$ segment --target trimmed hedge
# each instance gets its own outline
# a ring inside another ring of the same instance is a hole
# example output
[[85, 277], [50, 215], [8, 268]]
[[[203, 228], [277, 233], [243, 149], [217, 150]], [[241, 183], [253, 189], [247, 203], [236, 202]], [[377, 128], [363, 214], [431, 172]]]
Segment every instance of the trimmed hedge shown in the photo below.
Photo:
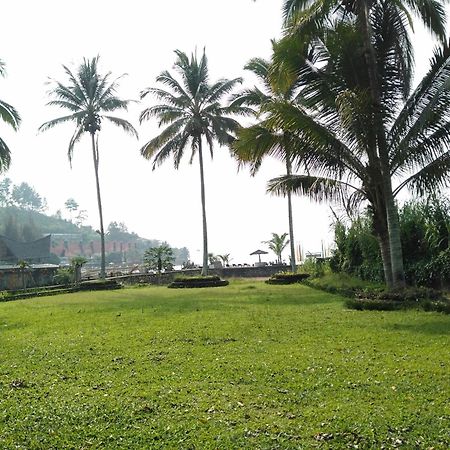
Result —
[[225, 286], [229, 284], [228, 280], [223, 280], [218, 276], [213, 275], [209, 276], [196, 276], [192, 277], [186, 276], [179, 276], [175, 278], [173, 282], [168, 285], [169, 288], [193, 288], [216, 287]]
[[270, 284], [275, 284], [282, 285], [293, 284], [301, 282], [308, 278], [310, 276], [309, 274], [301, 273], [284, 272], [280, 272], [271, 276], [265, 283]]
[[95, 280], [84, 282], [74, 286], [66, 285], [44, 286], [39, 288], [34, 288], [21, 290], [7, 291], [0, 297], [0, 301], [4, 302], [37, 297], [48, 296], [63, 294], [82, 291], [110, 290], [123, 288], [123, 286], [115, 280]]

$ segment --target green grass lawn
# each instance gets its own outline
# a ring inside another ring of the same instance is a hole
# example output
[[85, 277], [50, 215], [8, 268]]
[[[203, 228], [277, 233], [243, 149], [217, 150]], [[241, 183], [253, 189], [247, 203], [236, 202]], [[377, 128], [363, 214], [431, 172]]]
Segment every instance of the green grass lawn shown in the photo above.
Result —
[[251, 449], [370, 448], [447, 449], [450, 445], [450, 357], [450, 316], [415, 311], [387, 312], [360, 312], [343, 309], [341, 298], [299, 285], [271, 286], [258, 281], [234, 281], [228, 287], [203, 289], [173, 290], [162, 287], [132, 288], [115, 291], [70, 294], [0, 304], [0, 449]]

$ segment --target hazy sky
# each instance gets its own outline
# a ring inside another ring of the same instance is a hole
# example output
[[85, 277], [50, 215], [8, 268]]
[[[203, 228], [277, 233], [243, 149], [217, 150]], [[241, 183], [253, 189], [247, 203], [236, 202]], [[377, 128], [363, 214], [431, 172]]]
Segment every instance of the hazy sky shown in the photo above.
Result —
[[[88, 214], [87, 222], [97, 228], [98, 218], [92, 158], [89, 139], [82, 140], [75, 149], [72, 170], [67, 159], [67, 147], [75, 126], [67, 124], [38, 135], [38, 125], [67, 112], [46, 106], [49, 77], [66, 82], [61, 64], [75, 68], [84, 57], [100, 56], [101, 72], [111, 71], [115, 75], [128, 74], [120, 82], [119, 97], [138, 100], [140, 89], [155, 85], [155, 78], [161, 71], [172, 68], [175, 58], [173, 50], [179, 49], [187, 53], [206, 48], [211, 80], [243, 76], [247, 85], [252, 86], [255, 82], [242, 68], [254, 56], [270, 57], [270, 39], [280, 35], [282, 0], [198, 0], [152, 1], [80, 0], [76, 2], [15, 0], [2, 5], [2, 33], [4, 40], [0, 56], [7, 64], [7, 79], [0, 79], [0, 98], [14, 105], [20, 112], [24, 123], [16, 134], [0, 123], [0, 132], [12, 151], [13, 164], [5, 175], [17, 183], [26, 181], [48, 200], [48, 214], [64, 208], [64, 202], [72, 196]], [[138, 123], [139, 112], [152, 100], [146, 98], [143, 104], [133, 104], [129, 111], [116, 114], [134, 123], [139, 132], [139, 142], [110, 125], [104, 125], [100, 135], [100, 171], [105, 227], [111, 221], [124, 221], [129, 229], [144, 237], [168, 241], [172, 246], [188, 246], [193, 261], [200, 262], [202, 234], [198, 159], [191, 166], [187, 156], [177, 172], [170, 161], [152, 172], [151, 163], [140, 156], [139, 148], [159, 132], [154, 122]], [[271, 232], [288, 232], [286, 199], [266, 195], [265, 190], [266, 181], [283, 173], [283, 165], [274, 160], [266, 160], [257, 176], [251, 178], [246, 169], [239, 172], [227, 149], [216, 147], [213, 162], [207, 160], [205, 168], [209, 251], [216, 254], [231, 253], [234, 262], [255, 262], [249, 253], [264, 246], [261, 241], [270, 239]], [[322, 240], [331, 243], [329, 206], [316, 204], [296, 196], [293, 203], [295, 240], [306, 250], [320, 251]], [[417, 30], [417, 73], [424, 74], [432, 45], [429, 35]]]

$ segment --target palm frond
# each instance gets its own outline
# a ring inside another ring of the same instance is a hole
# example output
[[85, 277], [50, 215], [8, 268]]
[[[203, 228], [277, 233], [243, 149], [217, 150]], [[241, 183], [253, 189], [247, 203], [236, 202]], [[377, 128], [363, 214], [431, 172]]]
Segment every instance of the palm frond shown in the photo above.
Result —
[[103, 117], [111, 122], [115, 125], [120, 127], [121, 128], [129, 134], [138, 138], [138, 133], [131, 123], [126, 120], [119, 118], [105, 115]]
[[15, 130], [17, 130], [20, 124], [21, 120], [20, 116], [17, 110], [11, 105], [1, 100], [0, 101], [0, 119], [9, 125]]
[[400, 184], [394, 191], [394, 195], [397, 195], [402, 189], [406, 188], [416, 195], [421, 196], [425, 194], [432, 194], [440, 191], [446, 188], [450, 187], [450, 153], [448, 152], [434, 160], [414, 174], [409, 177]]
[[11, 161], [11, 153], [9, 148], [4, 140], [0, 137], [0, 173], [4, 172], [9, 168]]
[[80, 121], [81, 117], [81, 113], [76, 113], [70, 115], [57, 118], [44, 123], [39, 127], [38, 131], [41, 132], [45, 131], [52, 128], [57, 125], [68, 122], [72, 121], [76, 123]]
[[356, 191], [363, 193], [363, 197], [365, 197], [364, 193], [359, 188], [339, 180], [335, 179], [320, 177], [305, 175], [287, 175], [275, 178], [269, 181], [267, 187], [267, 192], [277, 195], [285, 195], [289, 192], [299, 195], [306, 196], [313, 200], [320, 202], [329, 201], [344, 204], [348, 199], [350, 194]]
[[77, 126], [74, 133], [71, 138], [68, 148], [68, 157], [70, 166], [72, 167], [73, 152], [74, 150], [75, 145], [81, 138], [84, 132], [83, 127], [81, 126]]

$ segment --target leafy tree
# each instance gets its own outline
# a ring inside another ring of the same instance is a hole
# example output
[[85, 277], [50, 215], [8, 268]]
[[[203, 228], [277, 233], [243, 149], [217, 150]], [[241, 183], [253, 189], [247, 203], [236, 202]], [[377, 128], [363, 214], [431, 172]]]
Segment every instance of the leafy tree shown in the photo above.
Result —
[[0, 206], [4, 207], [11, 206], [13, 202], [12, 199], [12, 183], [11, 179], [7, 178], [4, 178], [0, 183]]
[[[237, 140], [232, 143], [235, 154], [241, 162], [252, 164], [252, 174], [256, 173], [264, 157], [269, 154], [283, 154], [286, 166], [286, 173], [289, 177], [292, 172], [292, 159], [290, 154], [291, 134], [276, 126], [270, 127], [270, 121], [265, 120], [266, 112], [271, 105], [291, 103], [295, 100], [296, 92], [296, 82], [287, 87], [284, 83], [279, 85], [270, 77], [271, 69], [270, 62], [260, 58], [254, 58], [244, 67], [256, 75], [262, 86], [262, 90], [258, 87], [245, 90], [235, 96], [232, 105], [246, 106], [257, 109], [253, 113], [260, 119], [257, 125], [249, 128], [241, 128], [237, 134]], [[287, 191], [290, 252], [290, 260], [292, 273], [296, 271], [292, 208], [291, 192]], [[254, 140], [254, 133], [264, 134], [265, 146], [257, 145], [260, 140]]]
[[288, 233], [284, 233], [280, 235], [276, 234], [277, 233], [272, 233], [272, 238], [267, 241], [263, 241], [263, 243], [267, 244], [270, 250], [274, 252], [277, 257], [277, 261], [280, 265], [282, 262], [282, 253], [285, 248], [289, 244]]
[[[20, 116], [15, 108], [4, 101], [0, 100], [0, 119], [4, 122], [9, 125], [15, 130], [17, 130], [20, 124], [21, 120]], [[10, 150], [4, 140], [0, 136], [0, 172], [6, 171], [9, 167], [11, 160], [11, 155]], [[0, 76], [4, 77], [6, 73], [5, 68], [5, 63], [0, 59]]]
[[67, 199], [64, 205], [66, 210], [68, 210], [71, 218], [72, 219], [73, 214], [78, 210], [79, 206], [79, 205], [74, 198], [71, 198]]
[[163, 269], [166, 270], [171, 270], [175, 259], [173, 255], [173, 249], [166, 243], [164, 243], [159, 246], [147, 249], [144, 254], [144, 263], [148, 269], [156, 270], [160, 273]]
[[112, 221], [108, 226], [107, 233], [110, 238], [119, 240], [122, 239], [130, 239], [130, 237], [136, 237], [138, 236], [134, 233], [130, 233], [125, 223], [121, 222]]
[[164, 162], [169, 156], [173, 155], [175, 168], [177, 169], [186, 149], [190, 147], [191, 153], [191, 163], [197, 153], [199, 158], [202, 213], [203, 243], [203, 263], [202, 274], [206, 276], [208, 269], [208, 247], [203, 156], [203, 140], [206, 140], [212, 157], [213, 151], [213, 144], [215, 140], [221, 145], [226, 145], [230, 143], [239, 124], [229, 116], [237, 110], [221, 105], [220, 100], [234, 88], [236, 84], [242, 81], [238, 78], [230, 80], [222, 79], [213, 84], [209, 83], [207, 60], [204, 52], [200, 60], [193, 54], [190, 58], [184, 53], [177, 50], [176, 55], [175, 69], [181, 79], [181, 83], [166, 70], [157, 77], [157, 81], [170, 89], [166, 90], [159, 88], [147, 88], [141, 94], [141, 98], [145, 98], [150, 93], [163, 103], [145, 109], [140, 116], [140, 123], [153, 117], [159, 118], [159, 126], [167, 126], [159, 135], [148, 142], [141, 148], [141, 154], [148, 159], [153, 158], [153, 169]]
[[42, 211], [46, 209], [46, 203], [45, 199], [42, 199], [35, 189], [25, 182], [23, 182], [19, 185], [16, 185], [13, 187], [11, 196], [12, 200], [17, 207], [28, 210], [38, 211]]
[[40, 132], [66, 122], [74, 122], [76, 126], [75, 131], [69, 143], [68, 154], [69, 161], [72, 161], [74, 147], [85, 132], [90, 136], [94, 167], [95, 171], [96, 187], [100, 226], [99, 232], [101, 240], [101, 278], [105, 278], [105, 238], [99, 176], [99, 156], [98, 135], [101, 129], [102, 122], [105, 120], [121, 128], [125, 131], [137, 137], [137, 133], [135, 129], [128, 121], [108, 114], [116, 110], [127, 109], [129, 101], [120, 99], [116, 94], [118, 85], [117, 80], [110, 81], [111, 73], [102, 76], [98, 70], [98, 56], [90, 60], [84, 59], [74, 74], [68, 67], [63, 66], [70, 83], [66, 85], [55, 81], [50, 94], [54, 99], [47, 104], [69, 110], [70, 114], [44, 123], [40, 128]]

